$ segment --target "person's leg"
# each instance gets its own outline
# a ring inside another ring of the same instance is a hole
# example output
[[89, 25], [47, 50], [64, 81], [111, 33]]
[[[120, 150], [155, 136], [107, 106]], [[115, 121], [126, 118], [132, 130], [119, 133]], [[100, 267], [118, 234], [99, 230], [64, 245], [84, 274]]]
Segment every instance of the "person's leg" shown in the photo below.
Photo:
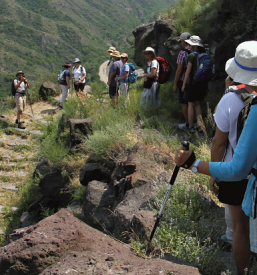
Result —
[[225, 219], [227, 227], [226, 230], [226, 235], [225, 235], [228, 242], [229, 243], [232, 245], [233, 241], [233, 229], [232, 224], [231, 217], [229, 209], [229, 205], [227, 204], [225, 204]]
[[189, 122], [188, 119], [188, 101], [184, 99], [184, 92], [182, 92], [181, 87], [182, 89], [183, 82], [181, 81], [179, 81], [177, 85], [179, 93], [179, 102], [182, 106], [182, 110], [185, 120], [187, 127]]
[[62, 90], [62, 96], [60, 100], [60, 106], [62, 106], [64, 100], [66, 99], [67, 95], [67, 90], [68, 90], [67, 86], [63, 85], [60, 85], [60, 86]]
[[195, 101], [195, 112], [198, 126], [204, 126], [203, 118], [202, 117], [201, 102], [199, 101]]
[[249, 217], [246, 216], [242, 209], [241, 205], [239, 206], [229, 205], [229, 209], [231, 217], [232, 224], [233, 230], [233, 253], [235, 260], [237, 268], [238, 275], [242, 275], [249, 274], [244, 272], [245, 268], [249, 269], [250, 252], [249, 229]]
[[193, 102], [188, 102], [188, 117], [189, 129], [190, 129], [194, 127], [194, 109], [195, 103]]
[[182, 108], [183, 114], [187, 125], [188, 123], [189, 125], [188, 114], [188, 104], [182, 104]]

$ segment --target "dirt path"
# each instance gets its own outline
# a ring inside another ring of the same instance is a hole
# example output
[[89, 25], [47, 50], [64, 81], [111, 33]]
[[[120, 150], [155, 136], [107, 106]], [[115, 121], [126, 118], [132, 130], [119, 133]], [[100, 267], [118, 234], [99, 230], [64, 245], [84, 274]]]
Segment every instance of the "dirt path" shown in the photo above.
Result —
[[19, 211], [18, 206], [22, 199], [22, 191], [31, 179], [31, 176], [38, 162], [39, 143], [38, 138], [43, 135], [42, 129], [49, 124], [52, 117], [57, 115], [60, 109], [47, 102], [38, 102], [31, 106], [27, 105], [23, 114], [22, 118], [25, 122], [26, 129], [18, 129], [15, 123], [16, 117], [16, 109], [14, 109], [7, 115], [1, 117], [2, 121], [4, 118], [9, 125], [4, 129], [0, 129], [0, 245], [2, 246], [5, 241], [5, 236], [12, 231], [9, 221], [8, 212]]
[[107, 61], [106, 61], [100, 65], [99, 70], [99, 72], [100, 80], [104, 82], [105, 83], [107, 83], [108, 79], [107, 74], [107, 65], [109, 61], [108, 59]]

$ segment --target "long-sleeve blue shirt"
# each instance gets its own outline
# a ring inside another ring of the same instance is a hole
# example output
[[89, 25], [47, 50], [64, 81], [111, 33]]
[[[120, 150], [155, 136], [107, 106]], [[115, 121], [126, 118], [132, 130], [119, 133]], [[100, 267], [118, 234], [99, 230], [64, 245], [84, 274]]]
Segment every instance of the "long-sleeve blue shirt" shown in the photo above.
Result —
[[[239, 181], [245, 178], [251, 171], [252, 167], [257, 168], [257, 109], [257, 105], [252, 105], [249, 114], [240, 137], [232, 159], [230, 162], [213, 162], [209, 163], [209, 168], [210, 172], [214, 178], [218, 181]], [[253, 216], [254, 206], [253, 202], [254, 200], [256, 184], [256, 178], [251, 174], [247, 187], [242, 205], [243, 210], [247, 216]]]

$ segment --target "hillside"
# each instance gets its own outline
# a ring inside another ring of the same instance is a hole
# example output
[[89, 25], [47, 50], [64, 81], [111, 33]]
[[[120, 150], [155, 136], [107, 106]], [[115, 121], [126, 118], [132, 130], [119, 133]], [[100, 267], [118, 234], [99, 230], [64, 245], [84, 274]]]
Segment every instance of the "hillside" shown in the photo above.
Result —
[[60, 70], [60, 66], [67, 61], [73, 61], [75, 57], [79, 57], [87, 69], [89, 81], [98, 81], [98, 70], [101, 63], [108, 58], [106, 51], [107, 45], [113, 45], [122, 51], [126, 50], [132, 53], [131, 45], [130, 44], [133, 39], [132, 33], [133, 28], [141, 24], [146, 22], [162, 9], [171, 5], [173, 1], [169, 0], [148, 0], [130, 1], [126, 0], [121, 2], [116, 0], [107, 1], [95, 0], [59, 1], [61, 0], [0, 0], [1, 7], [0, 14], [0, 37], [1, 41], [0, 52], [1, 75], [0, 76], [0, 97], [3, 97], [9, 90], [10, 83], [16, 71], [21, 69], [26, 72], [26, 77], [32, 81], [36, 81], [50, 71], [56, 73]]

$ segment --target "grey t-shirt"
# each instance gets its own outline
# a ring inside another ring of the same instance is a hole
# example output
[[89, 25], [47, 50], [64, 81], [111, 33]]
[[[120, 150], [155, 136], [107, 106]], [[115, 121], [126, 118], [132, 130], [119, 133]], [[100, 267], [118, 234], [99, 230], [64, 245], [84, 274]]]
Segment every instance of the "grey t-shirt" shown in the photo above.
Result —
[[110, 77], [110, 74], [113, 72], [115, 72], [115, 75], [113, 78], [112, 79], [110, 83], [110, 86], [116, 86], [116, 83], [115, 78], [116, 74], [118, 77], [120, 74], [120, 72], [123, 66], [123, 64], [121, 60], [117, 60], [119, 61], [115, 61], [112, 65], [109, 72], [109, 76], [107, 77]]

